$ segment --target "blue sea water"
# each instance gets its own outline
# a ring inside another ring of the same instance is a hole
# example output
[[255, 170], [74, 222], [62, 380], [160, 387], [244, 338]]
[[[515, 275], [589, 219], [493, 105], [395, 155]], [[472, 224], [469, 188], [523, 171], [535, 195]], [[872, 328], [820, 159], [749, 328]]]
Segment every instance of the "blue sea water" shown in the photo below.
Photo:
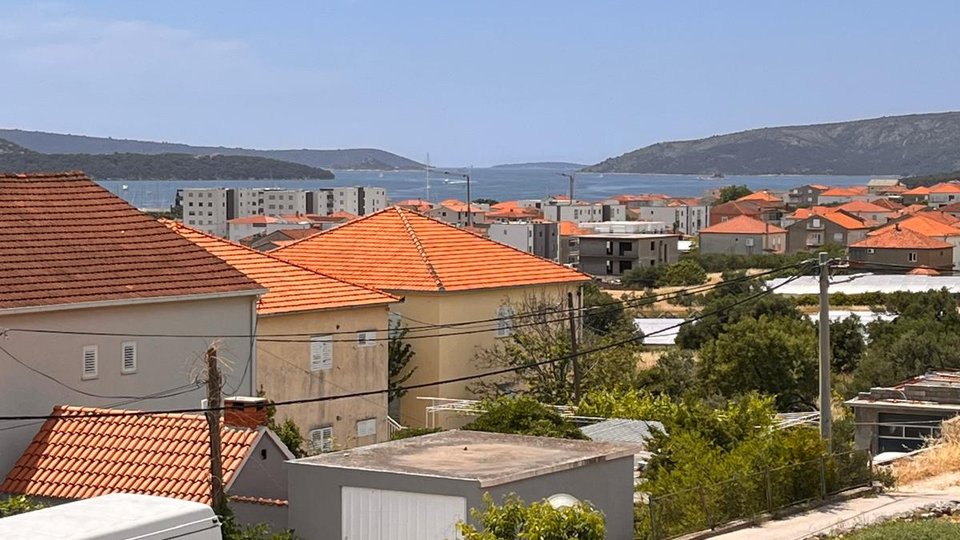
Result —
[[[445, 177], [436, 172], [412, 171], [335, 171], [336, 178], [332, 180], [238, 180], [234, 181], [198, 180], [189, 181], [107, 180], [98, 182], [138, 208], [166, 208], [173, 204], [177, 189], [193, 187], [279, 187], [297, 189], [313, 189], [338, 186], [382, 186], [392, 200], [419, 198], [435, 201], [453, 198], [464, 200], [466, 196], [466, 182], [460, 177]], [[661, 193], [673, 196], [693, 197], [702, 195], [707, 190], [734, 184], [743, 184], [752, 189], [769, 189], [780, 191], [810, 183], [818, 183], [836, 186], [865, 184], [870, 176], [809, 176], [787, 175], [757, 176], [728, 176], [722, 179], [705, 180], [693, 175], [623, 174], [576, 173], [575, 195], [577, 199], [598, 200], [620, 194]], [[504, 200], [542, 198], [552, 194], [567, 193], [569, 181], [555, 170], [539, 169], [476, 168], [468, 171], [471, 177], [471, 197]]]

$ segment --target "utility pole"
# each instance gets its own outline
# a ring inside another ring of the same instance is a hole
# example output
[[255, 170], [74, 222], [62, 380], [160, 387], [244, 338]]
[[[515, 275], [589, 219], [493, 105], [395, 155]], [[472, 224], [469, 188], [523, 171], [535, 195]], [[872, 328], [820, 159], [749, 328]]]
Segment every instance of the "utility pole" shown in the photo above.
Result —
[[214, 346], [210, 346], [206, 352], [207, 370], [207, 410], [205, 414], [208, 422], [210, 445], [211, 505], [215, 512], [221, 512], [226, 506], [224, 487], [222, 481], [223, 476], [221, 454], [221, 438], [220, 419], [221, 397], [221, 377], [219, 369], [217, 350]]
[[820, 430], [822, 439], [827, 443], [828, 451], [832, 450], [832, 428], [831, 389], [830, 336], [829, 299], [828, 293], [829, 281], [829, 261], [827, 252], [819, 252], [820, 287], [819, 292], [820, 296], [819, 331], [819, 395], [820, 417]]
[[574, 192], [575, 174], [571, 173], [557, 173], [565, 177], [569, 180], [569, 188], [568, 192], [569, 198], [569, 205], [573, 206], [574, 196]]
[[467, 215], [468, 224], [468, 228], [473, 228], [473, 218], [471, 208], [472, 203], [471, 198], [471, 193], [470, 174], [464, 174], [466, 181], [466, 187], [467, 209], [468, 217]]
[[573, 370], [574, 398], [575, 402], [579, 404], [581, 396], [581, 391], [580, 386], [581, 380], [580, 367], [578, 353], [577, 332], [574, 314], [574, 306], [573, 293], [569, 291], [567, 295], [568, 305], [568, 316], [571, 346], [571, 351]]

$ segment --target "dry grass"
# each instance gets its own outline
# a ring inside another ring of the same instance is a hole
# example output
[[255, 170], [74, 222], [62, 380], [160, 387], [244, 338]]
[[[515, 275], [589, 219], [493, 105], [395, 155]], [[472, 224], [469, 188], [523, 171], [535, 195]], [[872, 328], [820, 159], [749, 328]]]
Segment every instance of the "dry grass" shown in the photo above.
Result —
[[946, 442], [910, 458], [899, 460], [891, 468], [898, 485], [908, 484], [928, 479], [948, 473], [960, 471], [960, 442]]

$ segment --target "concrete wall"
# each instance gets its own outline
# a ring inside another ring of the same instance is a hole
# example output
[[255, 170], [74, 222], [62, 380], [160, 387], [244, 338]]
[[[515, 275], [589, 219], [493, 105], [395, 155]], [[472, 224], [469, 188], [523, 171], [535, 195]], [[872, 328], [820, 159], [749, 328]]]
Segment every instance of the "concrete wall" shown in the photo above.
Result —
[[[576, 299], [580, 283], [574, 283], [437, 293], [391, 291], [405, 298], [404, 302], [394, 305], [393, 310], [402, 316], [402, 324], [413, 327], [429, 324], [449, 324], [496, 318], [500, 308], [507, 304], [520, 305], [526, 297], [548, 298], [556, 302], [566, 302], [566, 292], [573, 292]], [[475, 374], [492, 368], [478, 366], [475, 360], [477, 352], [496, 344], [496, 322], [485, 322], [470, 326], [416, 332], [421, 338], [409, 340], [415, 355], [411, 363], [417, 369], [406, 384], [411, 385]], [[467, 388], [468, 383], [456, 383], [413, 390], [401, 399], [399, 421], [406, 426], [422, 426], [426, 424], [425, 409], [428, 403], [416, 397], [423, 396], [465, 399], [475, 397]], [[443, 416], [443, 426], [456, 427], [464, 423], [451, 415]], [[439, 334], [457, 334], [444, 337]]]
[[[875, 248], [871, 248], [850, 248], [850, 260], [869, 268], [872, 263], [879, 263], [878, 268], [884, 269], [888, 272], [895, 272], [906, 273], [910, 267], [925, 266], [942, 269], [948, 269], [953, 267], [953, 249], [897, 249]], [[885, 264], [893, 264], [906, 267], [900, 269], [881, 266]], [[910, 253], [916, 253], [916, 261], [910, 261]]]
[[[588, 274], [597, 276], [610, 275], [622, 275], [621, 268], [621, 261], [629, 261], [631, 269], [672, 264], [678, 262], [679, 254], [677, 246], [678, 236], [666, 236], [643, 238], [638, 239], [626, 237], [622, 238], [599, 236], [585, 236], [580, 238], [580, 270]], [[626, 251], [621, 256], [620, 249], [621, 244], [630, 244], [630, 250]], [[607, 242], [612, 242], [612, 254], [607, 253]], [[606, 269], [608, 260], [611, 264], [611, 270]]]
[[[699, 252], [706, 254], [711, 253], [741, 255], [761, 254], [770, 252], [777, 253], [783, 253], [787, 246], [786, 233], [778, 233], [766, 235], [760, 234], [729, 234], [707, 233], [700, 232], [699, 241]], [[749, 247], [750, 239], [753, 245]]]
[[710, 217], [709, 206], [644, 206], [635, 209], [642, 221], [659, 221], [667, 224], [668, 230], [686, 235], [697, 235], [701, 229], [708, 226]]
[[[258, 334], [264, 336], [280, 334], [303, 334], [303, 338], [294, 342], [258, 341], [258, 381], [269, 399], [277, 401], [342, 394], [386, 388], [388, 377], [388, 349], [387, 334], [382, 330], [388, 328], [388, 308], [384, 304], [379, 306], [285, 314], [261, 317], [258, 323]], [[309, 445], [309, 431], [322, 427], [332, 426], [335, 450], [387, 440], [387, 395], [381, 394], [357, 398], [293, 405], [278, 409], [276, 419], [280, 421], [289, 418], [295, 421]], [[309, 335], [333, 334], [333, 368], [311, 372], [310, 343], [304, 342]], [[357, 421], [376, 418], [377, 430], [374, 436], [357, 437]], [[373, 345], [360, 347], [356, 341], [356, 331], [380, 330]]]
[[[285, 462], [293, 457], [286, 449], [280, 447], [281, 443], [265, 432], [245, 461], [227, 490], [229, 496], [242, 496], [284, 500], [288, 500], [287, 474]], [[281, 530], [287, 528], [287, 507], [263, 504], [247, 503], [232, 501], [231, 506], [239, 522], [244, 524], [269, 523], [274, 530]]]
[[[62, 385], [36, 374], [5, 354], [0, 354], [0, 408], [6, 415], [46, 415], [58, 404], [152, 410], [199, 407], [206, 388], [182, 388], [183, 394], [158, 399], [132, 400], [122, 396], [145, 396], [188, 385], [203, 377], [205, 352], [215, 342], [224, 363], [225, 394], [253, 395], [252, 374], [256, 361], [252, 338], [220, 338], [215, 336], [254, 334], [255, 296], [223, 298], [56, 311], [0, 316], [0, 328], [20, 328], [109, 333], [203, 335], [212, 337], [184, 338], [157, 338], [23, 333], [10, 331], [2, 343], [3, 348], [22, 362], [61, 381]], [[0, 474], [7, 474], [43, 422], [6, 422], [7, 430], [0, 431]], [[82, 369], [83, 347], [94, 345], [98, 347], [98, 373], [96, 378], [84, 379]], [[136, 342], [137, 372], [128, 374], [121, 373], [122, 345], [126, 342]], [[81, 394], [63, 385], [90, 393], [113, 397], [93, 397]]]
[[290, 503], [288, 524], [305, 540], [341, 538], [341, 488], [345, 486], [466, 497], [468, 512], [470, 508], [483, 508], [483, 495], [487, 490], [498, 503], [505, 494], [514, 493], [528, 503], [559, 493], [569, 494], [581, 500], [588, 500], [605, 513], [607, 526], [607, 538], [614, 540], [632, 538], [633, 518], [633, 456], [593, 464], [501, 485], [485, 490], [475, 481], [320, 466], [291, 462], [288, 469]]
[[490, 225], [487, 236], [491, 239], [519, 250], [550, 260], [557, 260], [558, 254], [558, 227], [556, 223], [532, 223], [521, 222], [517, 223], [494, 223]]
[[[787, 239], [786, 244], [788, 253], [794, 253], [800, 251], [810, 251], [828, 244], [834, 245], [847, 246], [865, 238], [868, 231], [865, 229], [850, 231], [827, 219], [819, 218], [821, 227], [812, 227], [814, 217], [795, 222], [787, 227]], [[816, 244], [814, 235], [820, 233], [820, 242]]]

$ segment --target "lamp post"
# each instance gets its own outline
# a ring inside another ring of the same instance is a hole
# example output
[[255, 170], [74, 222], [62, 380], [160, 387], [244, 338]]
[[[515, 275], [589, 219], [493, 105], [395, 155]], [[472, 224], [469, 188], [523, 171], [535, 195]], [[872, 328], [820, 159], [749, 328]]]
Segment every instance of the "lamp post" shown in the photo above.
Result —
[[562, 173], [558, 173], [558, 174], [565, 177], [569, 179], [569, 193], [568, 193], [570, 201], [569, 202], [570, 205], [573, 205], [574, 190], [575, 174], [573, 173]]
[[471, 206], [471, 194], [470, 175], [465, 173], [461, 173], [445, 171], [441, 173], [446, 176], [458, 176], [466, 180], [467, 215], [467, 223], [469, 228], [473, 228], [473, 220]]

